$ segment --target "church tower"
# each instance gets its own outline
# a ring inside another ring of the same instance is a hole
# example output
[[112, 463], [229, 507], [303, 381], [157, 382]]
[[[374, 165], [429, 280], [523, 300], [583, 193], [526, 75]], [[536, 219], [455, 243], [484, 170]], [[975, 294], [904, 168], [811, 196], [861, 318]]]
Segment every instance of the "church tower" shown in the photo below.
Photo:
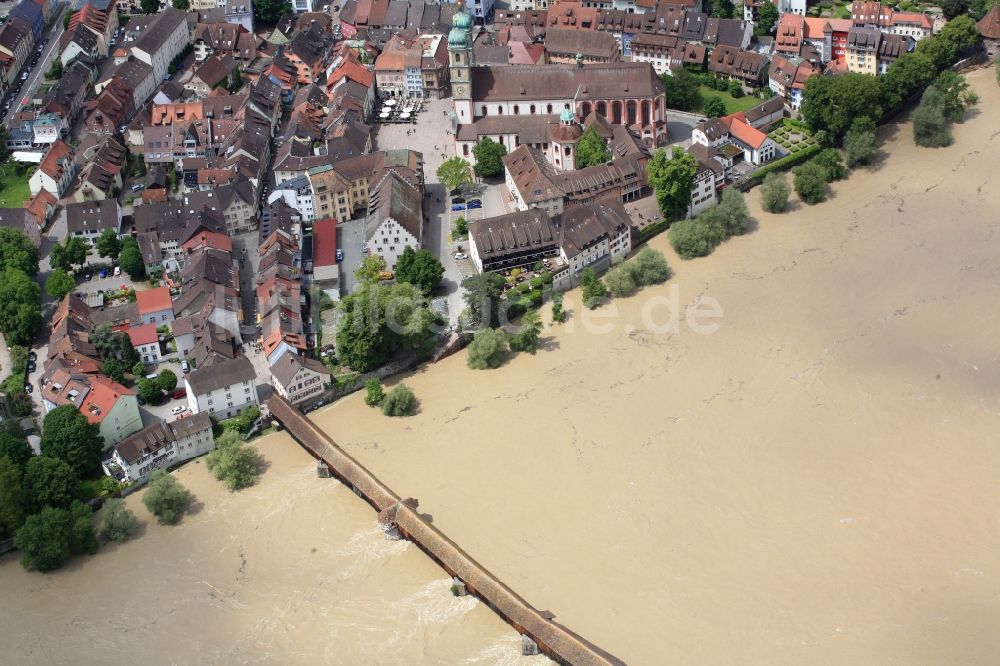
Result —
[[576, 169], [576, 155], [577, 145], [582, 135], [582, 130], [577, 123], [575, 115], [571, 109], [564, 109], [561, 114], [559, 124], [550, 126], [549, 134], [550, 146], [548, 160], [558, 171], [571, 171]]
[[471, 68], [474, 63], [471, 34], [472, 18], [462, 9], [454, 14], [452, 21], [453, 26], [448, 36], [448, 46], [450, 69], [450, 77], [455, 116], [459, 125], [472, 123], [473, 119], [473, 112], [471, 78]]

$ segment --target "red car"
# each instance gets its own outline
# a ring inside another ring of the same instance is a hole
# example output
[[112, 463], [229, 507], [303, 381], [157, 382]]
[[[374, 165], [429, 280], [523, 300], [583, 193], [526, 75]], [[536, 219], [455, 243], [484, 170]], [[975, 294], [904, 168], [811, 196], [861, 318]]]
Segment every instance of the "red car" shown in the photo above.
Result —
[[178, 389], [173, 392], [172, 397], [175, 399], [185, 398], [186, 396], [186, 391], [183, 389]]

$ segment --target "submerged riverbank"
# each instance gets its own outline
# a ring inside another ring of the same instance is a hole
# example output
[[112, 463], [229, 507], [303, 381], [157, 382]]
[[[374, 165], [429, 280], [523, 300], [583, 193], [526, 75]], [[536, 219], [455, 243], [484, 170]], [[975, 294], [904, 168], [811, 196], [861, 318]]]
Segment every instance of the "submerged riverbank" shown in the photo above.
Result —
[[[710, 257], [686, 263], [675, 258], [662, 235], [652, 243], [672, 258], [676, 278], [598, 311], [607, 332], [585, 325], [577, 291], [565, 299], [574, 317], [565, 325], [545, 329], [545, 348], [534, 356], [521, 354], [496, 371], [470, 371], [463, 352], [405, 378], [420, 400], [420, 414], [409, 419], [387, 419], [354, 395], [312, 416], [335, 440], [398, 492], [416, 497], [442, 530], [534, 605], [631, 664], [657, 664], [667, 659], [699, 663], [989, 663], [1000, 647], [991, 626], [1000, 619], [1000, 568], [995, 555], [1000, 454], [990, 442], [1000, 420], [1000, 359], [994, 339], [1000, 316], [990, 305], [1000, 301], [1000, 160], [994, 111], [1000, 104], [992, 68], [968, 76], [981, 98], [978, 112], [955, 130], [956, 144], [940, 151], [916, 148], [907, 124], [881, 128], [884, 156], [874, 169], [855, 171], [824, 204], [774, 216], [760, 211], [758, 191], [748, 195], [759, 228], [718, 248]], [[658, 331], [671, 291], [676, 288], [681, 307], [714, 299], [722, 309], [714, 333], [685, 326]]]

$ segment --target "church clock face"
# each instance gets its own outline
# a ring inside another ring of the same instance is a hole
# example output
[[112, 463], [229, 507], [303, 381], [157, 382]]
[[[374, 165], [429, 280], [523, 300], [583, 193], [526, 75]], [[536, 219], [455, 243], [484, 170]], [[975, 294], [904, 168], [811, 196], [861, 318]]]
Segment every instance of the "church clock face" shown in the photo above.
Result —
[[467, 92], [467, 87], [463, 84], [458, 84], [454, 86], [454, 95], [457, 97], [462, 97], [466, 96]]

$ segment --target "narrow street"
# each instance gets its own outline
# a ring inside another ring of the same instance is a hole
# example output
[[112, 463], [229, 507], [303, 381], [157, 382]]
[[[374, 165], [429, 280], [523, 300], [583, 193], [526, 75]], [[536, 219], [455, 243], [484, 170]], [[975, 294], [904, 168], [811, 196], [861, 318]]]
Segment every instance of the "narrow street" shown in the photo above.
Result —
[[[44, 78], [44, 74], [49, 70], [53, 56], [58, 52], [58, 46], [60, 38], [64, 31], [63, 24], [63, 18], [64, 12], [69, 11], [69, 4], [64, 2], [56, 12], [51, 24], [43, 31], [41, 39], [49, 39], [48, 43], [44, 47], [38, 62], [31, 70], [28, 78], [20, 93], [14, 99], [8, 112], [3, 114], [3, 121], [5, 125], [11, 115], [29, 105]], [[38, 45], [38, 44], [32, 50], [32, 58]], [[30, 56], [27, 64], [30, 63]]]

